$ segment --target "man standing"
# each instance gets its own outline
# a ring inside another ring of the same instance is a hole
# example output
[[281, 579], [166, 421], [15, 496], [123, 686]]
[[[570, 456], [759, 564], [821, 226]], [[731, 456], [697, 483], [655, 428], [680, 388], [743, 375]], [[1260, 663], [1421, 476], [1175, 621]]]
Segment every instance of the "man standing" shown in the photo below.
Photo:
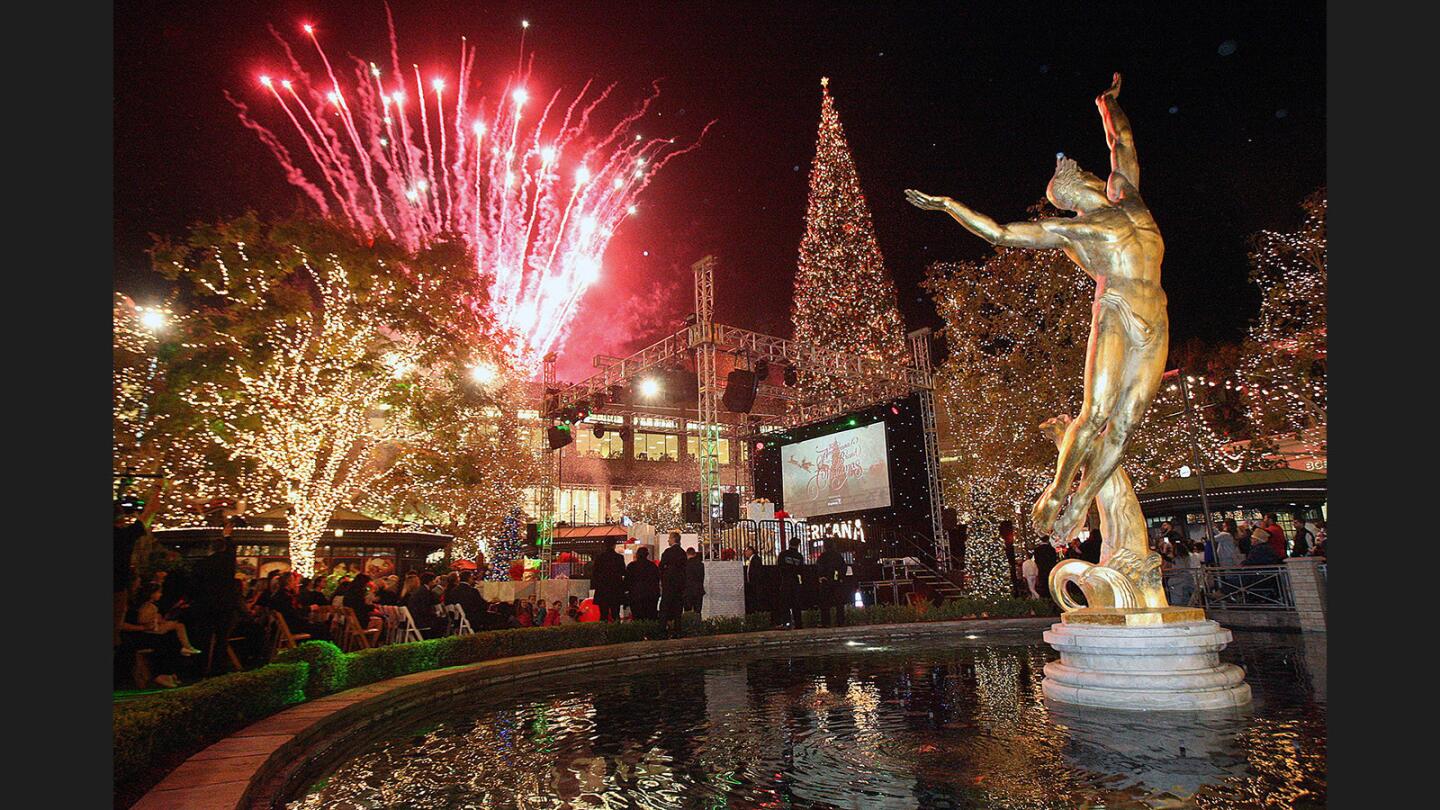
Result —
[[757, 578], [760, 573], [761, 558], [754, 546], [745, 548], [744, 567], [744, 600], [746, 613], [754, 612], [760, 609], [757, 591]]
[[207, 675], [213, 665], [217, 650], [222, 652], [236, 618], [241, 600], [236, 583], [236, 555], [232, 544], [233, 526], [232, 519], [226, 516], [221, 537], [211, 541], [211, 553], [193, 566], [191, 580], [191, 614], [195, 617], [189, 634], [194, 644], [207, 654], [205, 669]]
[[626, 568], [625, 579], [626, 603], [630, 605], [632, 617], [639, 621], [654, 621], [657, 617], [656, 602], [660, 595], [660, 576], [658, 567], [650, 560], [648, 547], [642, 546], [636, 550], [635, 558]]
[[705, 575], [704, 570], [704, 564], [697, 549], [687, 549], [686, 578], [684, 596], [684, 610], [701, 614], [703, 598], [705, 593], [704, 584]]
[[792, 538], [788, 549], [778, 556], [779, 580], [778, 596], [780, 612], [786, 626], [792, 629], [803, 629], [803, 620], [799, 600], [799, 594], [803, 576], [804, 558], [799, 552], [800, 538]]
[[601, 620], [608, 622], [616, 622], [619, 618], [619, 608], [624, 599], [625, 587], [625, 563], [622, 555], [610, 544], [595, 557], [592, 575], [595, 593], [594, 598], [595, 604], [599, 607]]
[[831, 542], [827, 542], [824, 550], [817, 561], [821, 604], [820, 608], [821, 626], [830, 627], [832, 608], [835, 613], [835, 626], [843, 626], [845, 622], [845, 606], [853, 591], [845, 582], [847, 565], [840, 551]]
[[680, 532], [672, 531], [669, 535], [669, 545], [661, 556], [660, 563], [661, 595], [660, 610], [665, 630], [679, 636], [681, 628], [681, 615], [683, 610], [687, 563], [685, 552], [680, 545]]
[[1287, 542], [1283, 528], [1278, 523], [1278, 517], [1276, 513], [1268, 513], [1262, 522], [1262, 528], [1268, 536], [1266, 539], [1274, 552], [1276, 557], [1282, 560], [1286, 556]]

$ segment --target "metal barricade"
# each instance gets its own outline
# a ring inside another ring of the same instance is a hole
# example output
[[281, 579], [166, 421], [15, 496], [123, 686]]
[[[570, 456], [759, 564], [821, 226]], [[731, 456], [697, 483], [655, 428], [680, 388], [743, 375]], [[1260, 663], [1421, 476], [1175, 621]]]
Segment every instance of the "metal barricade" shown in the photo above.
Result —
[[1254, 566], [1227, 568], [1208, 567], [1203, 570], [1204, 576], [1203, 603], [1208, 608], [1243, 610], [1295, 610], [1295, 605], [1290, 586], [1289, 573], [1284, 565], [1276, 566]]

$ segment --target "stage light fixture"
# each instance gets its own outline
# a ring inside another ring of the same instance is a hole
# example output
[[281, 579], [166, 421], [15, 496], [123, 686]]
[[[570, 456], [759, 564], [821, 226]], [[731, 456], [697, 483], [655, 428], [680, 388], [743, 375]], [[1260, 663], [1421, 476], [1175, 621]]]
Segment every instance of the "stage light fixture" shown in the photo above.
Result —
[[784, 385], [792, 387], [796, 385], [798, 381], [798, 375], [794, 366], [786, 366], [783, 375]]
[[593, 428], [593, 433], [596, 438], [599, 439], [603, 438], [605, 434], [605, 430], [604, 426], [600, 424], [596, 424]]
[[659, 394], [660, 390], [660, 382], [654, 377], [646, 377], [640, 381], [639, 386], [640, 393], [643, 397], [652, 398]]
[[755, 362], [753, 369], [758, 382], [764, 382], [768, 376], [769, 368], [769, 364], [767, 360], [762, 359]]

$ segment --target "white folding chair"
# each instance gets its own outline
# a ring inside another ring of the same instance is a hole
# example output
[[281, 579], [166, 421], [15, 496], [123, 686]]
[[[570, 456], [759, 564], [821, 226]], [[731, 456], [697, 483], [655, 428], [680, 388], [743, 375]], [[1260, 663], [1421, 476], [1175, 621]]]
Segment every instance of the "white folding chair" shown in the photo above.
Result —
[[423, 641], [424, 637], [415, 622], [407, 606], [398, 606], [395, 610], [397, 620], [395, 626], [392, 643], [402, 643], [412, 641]]
[[448, 635], [467, 635], [475, 633], [460, 605], [451, 604], [445, 606], [450, 621]]

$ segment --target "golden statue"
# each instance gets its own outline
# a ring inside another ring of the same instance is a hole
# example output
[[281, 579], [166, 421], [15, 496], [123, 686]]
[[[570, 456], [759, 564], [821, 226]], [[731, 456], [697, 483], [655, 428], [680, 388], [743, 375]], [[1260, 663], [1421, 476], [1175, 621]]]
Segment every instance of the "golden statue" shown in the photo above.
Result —
[[1144, 526], [1129, 480], [1119, 465], [1126, 442], [1148, 408], [1160, 385], [1168, 350], [1168, 321], [1160, 274], [1164, 246], [1159, 229], [1139, 193], [1139, 170], [1130, 123], [1117, 102], [1122, 77], [1116, 72], [1111, 87], [1096, 98], [1110, 151], [1112, 171], [1107, 182], [1081, 168], [1061, 153], [1045, 195], [1057, 208], [1075, 212], [1073, 217], [1001, 224], [948, 197], [935, 197], [907, 188], [905, 197], [918, 208], [945, 211], [971, 232], [998, 246], [1062, 250], [1097, 283], [1084, 376], [1084, 396], [1078, 418], [1064, 421], [1055, 476], [1032, 509], [1034, 530], [1063, 542], [1074, 536], [1099, 492], [1109, 483], [1116, 492], [1102, 506], [1102, 530], [1111, 521], [1116, 527], [1105, 530], [1105, 541], [1113, 543], [1111, 556], [1098, 567], [1122, 571], [1135, 590], [1127, 595], [1116, 580], [1111, 597], [1102, 597], [1101, 579], [1116, 579], [1100, 572], [1088, 572], [1095, 593], [1078, 581], [1093, 607], [1162, 607], [1166, 604], [1159, 584], [1158, 557], [1150, 552]]
[[[1051, 571], [1048, 582], [1052, 598], [1066, 611], [1082, 608], [1068, 594], [1066, 584], [1073, 581], [1086, 597], [1086, 606], [1101, 608], [1162, 608], [1168, 606], [1163, 587], [1160, 556], [1149, 549], [1145, 519], [1128, 473], [1118, 465], [1111, 476], [1103, 482], [1096, 495], [1102, 541], [1101, 553], [1098, 565], [1075, 559], [1063, 559]], [[1071, 420], [1067, 413], [1045, 421], [1038, 427], [1060, 446]]]

